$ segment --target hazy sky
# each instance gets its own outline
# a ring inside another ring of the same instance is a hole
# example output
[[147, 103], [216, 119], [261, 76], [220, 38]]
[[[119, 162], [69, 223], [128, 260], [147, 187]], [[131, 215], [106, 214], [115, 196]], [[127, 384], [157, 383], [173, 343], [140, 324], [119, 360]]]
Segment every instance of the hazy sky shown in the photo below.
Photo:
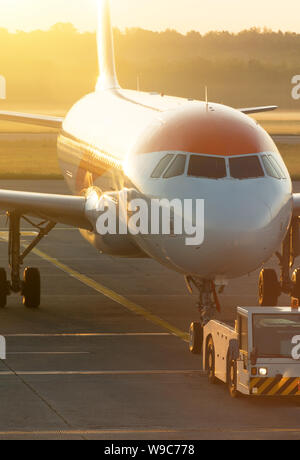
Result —
[[[156, 30], [162, 30], [168, 28], [174, 28], [184, 32], [194, 29], [204, 33], [210, 30], [224, 30], [237, 31], [255, 26], [300, 32], [300, 0], [111, 0], [113, 23], [121, 29], [133, 26]], [[81, 30], [94, 30], [96, 26], [95, 15], [97, 0], [0, 0], [0, 27], [4, 27], [14, 30], [18, 29], [29, 30], [38, 28], [45, 29], [57, 22], [72, 22]]]

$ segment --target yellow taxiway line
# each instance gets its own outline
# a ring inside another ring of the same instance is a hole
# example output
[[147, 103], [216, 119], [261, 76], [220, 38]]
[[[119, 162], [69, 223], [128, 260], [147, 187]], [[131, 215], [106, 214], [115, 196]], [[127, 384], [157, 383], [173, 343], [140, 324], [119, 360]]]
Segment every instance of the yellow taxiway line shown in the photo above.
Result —
[[[92, 289], [126, 308], [129, 311], [144, 318], [148, 321], [158, 326], [173, 335], [188, 343], [189, 341], [189, 335], [169, 323], [161, 318], [153, 314], [144, 308], [104, 286], [92, 279], [78, 272], [65, 264], [64, 264], [57, 259], [52, 257], [40, 250], [35, 248], [32, 253], [53, 265]], [[8, 242], [8, 232], [0, 232], [0, 239]], [[21, 243], [22, 247], [26, 245]]]
[[188, 343], [189, 339], [188, 334], [182, 331], [161, 318], [153, 314], [144, 308], [140, 306], [121, 295], [113, 291], [90, 278], [80, 273], [56, 259], [38, 249], [34, 249], [32, 253], [45, 260], [66, 273], [92, 289], [126, 308], [129, 311], [144, 318], [148, 321], [158, 326], [184, 341]]

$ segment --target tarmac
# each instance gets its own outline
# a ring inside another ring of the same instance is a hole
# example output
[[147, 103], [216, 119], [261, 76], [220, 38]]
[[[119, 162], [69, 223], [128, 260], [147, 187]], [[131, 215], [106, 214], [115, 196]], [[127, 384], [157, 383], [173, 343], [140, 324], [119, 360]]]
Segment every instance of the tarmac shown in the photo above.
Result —
[[[293, 399], [255, 399], [243, 397], [233, 400], [224, 384], [210, 385], [202, 368], [200, 357], [189, 354], [186, 336], [190, 322], [198, 319], [196, 308], [197, 296], [188, 295], [183, 277], [168, 270], [151, 260], [135, 260], [119, 259], [99, 254], [84, 241], [77, 230], [58, 225], [26, 260], [26, 265], [39, 267], [42, 277], [42, 302], [39, 310], [28, 310], [22, 304], [21, 297], [14, 295], [9, 298], [7, 308], [0, 310], [0, 335], [5, 336], [7, 343], [7, 359], [0, 362], [0, 439], [42, 439], [163, 440], [268, 439], [300, 439], [300, 401]], [[221, 298], [223, 320], [234, 320], [236, 306], [257, 306], [257, 288], [258, 272], [231, 282]], [[68, 193], [64, 181], [1, 181], [0, 188], [57, 193]], [[7, 267], [7, 234], [6, 219], [2, 216], [0, 224], [0, 266]], [[26, 223], [21, 243], [26, 246], [32, 237], [32, 232]], [[289, 305], [289, 298], [282, 296], [280, 305]], [[300, 190], [300, 184], [295, 184], [295, 190]], [[275, 266], [275, 259], [270, 262], [270, 266]]]

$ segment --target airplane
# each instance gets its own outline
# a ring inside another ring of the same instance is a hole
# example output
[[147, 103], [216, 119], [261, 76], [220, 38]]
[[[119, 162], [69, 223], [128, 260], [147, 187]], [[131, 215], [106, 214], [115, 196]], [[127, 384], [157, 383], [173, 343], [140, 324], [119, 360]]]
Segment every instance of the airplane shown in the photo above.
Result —
[[[24, 258], [59, 222], [79, 229], [82, 235], [99, 253], [128, 258], [150, 258], [184, 276], [189, 290], [196, 288], [199, 293], [198, 308], [201, 322], [191, 324], [191, 352], [197, 352], [198, 324], [204, 325], [220, 306], [217, 290], [227, 284], [228, 280], [240, 277], [262, 267], [276, 253], [280, 268], [280, 280], [274, 269], [262, 268], [259, 278], [259, 302], [261, 306], [275, 306], [282, 291], [300, 300], [300, 270], [295, 270], [291, 277], [290, 270], [300, 252], [299, 222], [300, 208], [300, 194], [293, 193], [291, 178], [283, 160], [274, 142], [264, 129], [247, 115], [277, 109], [276, 105], [237, 109], [220, 104], [123, 89], [119, 85], [116, 70], [109, 0], [99, 0], [99, 21], [97, 35], [99, 62], [99, 78], [94, 92], [84, 97], [72, 107], [65, 118], [1, 111], [0, 120], [59, 128], [58, 155], [61, 168], [72, 195], [56, 195], [0, 190], [0, 209], [8, 214], [9, 222], [9, 249], [10, 281], [4, 268], [0, 269], [0, 307], [5, 307], [8, 294], [21, 293], [25, 307], [39, 308], [41, 290], [40, 273], [36, 268], [26, 267], [22, 278], [20, 273]], [[165, 199], [205, 199], [205, 239], [200, 246], [187, 246], [181, 235], [132, 235], [98, 234], [97, 221], [103, 199], [118, 203], [124, 189], [132, 196]], [[38, 228], [39, 234], [22, 254], [20, 245], [20, 224], [22, 217]], [[43, 220], [37, 225], [32, 217]]]

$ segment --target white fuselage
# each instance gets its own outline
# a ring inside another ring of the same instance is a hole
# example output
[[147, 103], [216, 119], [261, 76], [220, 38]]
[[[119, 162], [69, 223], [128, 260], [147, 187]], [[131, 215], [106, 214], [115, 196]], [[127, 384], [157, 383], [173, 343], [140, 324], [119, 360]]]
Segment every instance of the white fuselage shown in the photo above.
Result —
[[[227, 279], [241, 276], [258, 268], [272, 256], [286, 235], [292, 216], [292, 186], [289, 174], [277, 149], [270, 137], [255, 121], [234, 109], [220, 105], [131, 91], [107, 90], [88, 95], [74, 106], [65, 119], [58, 143], [59, 158], [64, 175], [73, 194], [94, 194], [97, 187], [99, 197], [103, 193], [117, 193], [124, 188], [135, 190], [146, 199], [156, 198], [179, 199], [205, 199], [205, 235], [203, 244], [199, 246], [187, 246], [183, 235], [139, 235], [130, 237], [133, 250], [115, 255], [138, 256], [148, 256], [176, 271], [206, 279]], [[194, 176], [189, 169], [190, 159], [196, 155], [222, 159], [226, 167], [226, 176], [219, 178]], [[187, 157], [185, 169], [177, 178], [151, 177], [156, 165], [168, 154], [183, 154]], [[232, 177], [231, 160], [256, 156], [263, 174], [257, 177], [245, 178]], [[281, 171], [281, 177], [272, 177], [266, 169], [263, 158], [271, 155]], [[81, 232], [97, 248], [103, 252], [103, 238], [95, 232]]]

